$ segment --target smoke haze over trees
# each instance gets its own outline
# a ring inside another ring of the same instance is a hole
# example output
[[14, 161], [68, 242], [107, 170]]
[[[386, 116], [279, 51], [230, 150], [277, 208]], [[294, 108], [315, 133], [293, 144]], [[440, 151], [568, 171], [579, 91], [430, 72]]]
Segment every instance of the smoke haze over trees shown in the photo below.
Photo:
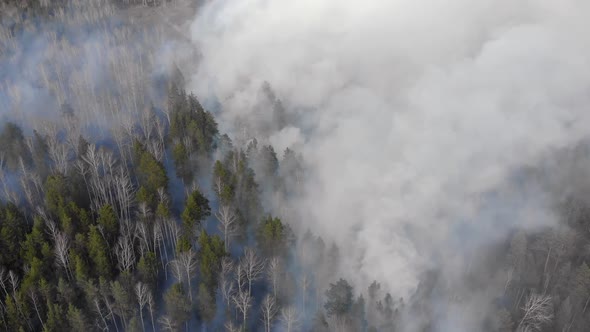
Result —
[[590, 94], [590, 45], [585, 39], [590, 5], [580, 1], [452, 1], [250, 0], [44, 0], [2, 2], [0, 11], [0, 330], [11, 331], [445, 331], [585, 331], [590, 324], [590, 236], [588, 224], [590, 201]]

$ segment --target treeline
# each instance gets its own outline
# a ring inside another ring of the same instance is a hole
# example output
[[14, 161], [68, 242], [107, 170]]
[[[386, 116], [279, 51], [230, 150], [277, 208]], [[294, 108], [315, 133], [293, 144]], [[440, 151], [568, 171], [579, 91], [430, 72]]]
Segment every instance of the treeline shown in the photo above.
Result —
[[4, 6], [4, 8], [17, 8], [22, 13], [26, 13], [35, 15], [52, 13], [56, 9], [62, 8], [74, 5], [75, 6], [82, 6], [90, 2], [93, 2], [100, 5], [107, 6], [112, 4], [121, 7], [140, 5], [147, 6], [164, 6], [173, 5], [179, 0], [99, 0], [6, 0], [0, 6]]

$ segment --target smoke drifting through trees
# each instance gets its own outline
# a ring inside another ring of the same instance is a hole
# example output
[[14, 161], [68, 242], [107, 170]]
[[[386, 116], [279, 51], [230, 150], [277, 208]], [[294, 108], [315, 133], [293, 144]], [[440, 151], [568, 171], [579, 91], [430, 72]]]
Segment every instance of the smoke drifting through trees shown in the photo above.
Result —
[[[255, 140], [234, 145], [229, 136], [219, 133], [216, 120], [194, 94], [186, 92], [182, 73], [163, 50], [173, 43], [169, 34], [158, 34], [163, 25], [145, 26], [119, 15], [126, 9], [107, 1], [59, 1], [40, 4], [3, 5], [2, 18], [2, 76], [0, 147], [2, 202], [0, 209], [1, 283], [4, 293], [0, 301], [0, 326], [6, 330], [130, 330], [174, 330], [223, 327], [254, 330], [266, 326], [267, 330], [309, 328], [313, 315], [301, 316], [299, 295], [314, 313], [321, 306], [323, 289], [306, 278], [300, 293], [297, 240], [290, 227], [266, 207], [268, 197], [296, 195], [303, 169], [298, 154], [288, 149], [277, 154], [271, 145], [258, 145]], [[307, 240], [318, 244], [315, 264], [322, 265], [324, 255], [332, 261], [322, 269], [324, 276], [335, 272], [337, 248], [331, 247], [327, 255], [321, 239], [309, 234]], [[275, 115], [269, 130], [279, 129], [284, 121], [283, 107], [268, 84], [262, 91]], [[218, 218], [218, 227], [209, 227], [212, 213]], [[150, 4], [181, 6], [180, 1]], [[264, 298], [272, 292], [272, 301], [263, 307]], [[308, 292], [317, 295], [310, 302]]]
[[[360, 4], [353, 1], [214, 1], [200, 10], [192, 27], [192, 38], [204, 57], [189, 86], [221, 106], [220, 129], [232, 133], [236, 143], [245, 145], [255, 137], [257, 146], [271, 144], [277, 152], [288, 146], [301, 152], [308, 170], [304, 177], [299, 177], [297, 193], [286, 198], [266, 192], [263, 201], [290, 221], [298, 234], [309, 228], [340, 245], [340, 274], [353, 283], [357, 295], [375, 279], [380, 281], [384, 290], [407, 300], [368, 301], [369, 315], [387, 331], [387, 320], [396, 320], [402, 330], [466, 331], [507, 328], [499, 321], [524, 330], [525, 303], [536, 294], [552, 294], [552, 305], [567, 317], [560, 321], [583, 323], [584, 304], [572, 310], [568, 297], [574, 296], [568, 271], [585, 262], [585, 254], [566, 254], [583, 247], [588, 238], [579, 232], [580, 215], [563, 214], [564, 206], [574, 206], [576, 210], [587, 205], [587, 183], [562, 174], [586, 167], [588, 104], [590, 44], [579, 37], [588, 27], [588, 5], [578, 1], [552, 2], [473, 1], [455, 0], [450, 2], [372, 1]], [[505, 260], [514, 235], [536, 243], [546, 236], [566, 245], [540, 244], [536, 248], [523, 245], [517, 271]], [[582, 243], [556, 239], [570, 227]], [[554, 319], [547, 319], [542, 328], [562, 328]], [[317, 278], [325, 285], [334, 278]]]
[[[438, 331], [581, 330], [590, 323], [590, 276], [587, 225], [589, 189], [587, 129], [588, 44], [578, 40], [587, 23], [583, 6], [574, 2], [521, 4], [492, 1], [417, 4], [409, 1], [373, 1], [365, 4], [349, 1], [212, 1], [201, 7], [191, 33], [202, 56], [197, 69], [173, 66], [174, 58], [191, 56], [163, 27], [171, 27], [168, 8], [191, 10], [180, 1], [144, 2], [138, 7], [98, 0], [33, 4], [26, 8], [2, 7], [0, 81], [0, 154], [2, 201], [0, 212], [0, 327], [6, 330], [81, 330], [376, 331]], [[155, 15], [154, 25], [135, 22], [122, 14], [135, 9]]]

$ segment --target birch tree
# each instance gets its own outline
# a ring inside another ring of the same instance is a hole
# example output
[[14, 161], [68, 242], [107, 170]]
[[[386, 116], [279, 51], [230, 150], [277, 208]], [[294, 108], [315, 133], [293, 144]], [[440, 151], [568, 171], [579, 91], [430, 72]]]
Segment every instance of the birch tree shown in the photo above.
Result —
[[236, 295], [233, 296], [233, 301], [236, 307], [242, 314], [242, 326], [246, 326], [248, 312], [252, 305], [252, 298], [249, 292], [248, 292], [244, 290], [243, 291], [239, 291]]
[[149, 300], [148, 295], [148, 289], [144, 283], [138, 282], [135, 287], [135, 294], [137, 298], [139, 310], [140, 318], [142, 326], [142, 330], [145, 331], [145, 327], [144, 323], [143, 312], [144, 307], [147, 305]]
[[251, 294], [251, 287], [253, 282], [259, 279], [262, 275], [264, 271], [264, 261], [260, 258], [258, 256], [252, 248], [246, 248], [244, 251], [244, 255], [240, 261], [244, 272], [247, 279], [248, 287], [248, 293]]
[[278, 291], [279, 282], [282, 272], [282, 268], [280, 258], [275, 256], [269, 260], [267, 271], [267, 278], [270, 283], [272, 289], [273, 295], [276, 299]]
[[59, 266], [63, 267], [69, 280], [71, 280], [72, 276], [69, 265], [69, 254], [68, 256], [70, 245], [69, 240], [66, 234], [61, 232], [57, 232], [54, 240], [55, 242], [55, 254]]
[[230, 247], [230, 242], [232, 238], [236, 235], [237, 231], [237, 217], [234, 211], [228, 206], [224, 204], [216, 214], [217, 219], [219, 220], [219, 224], [218, 229], [224, 235], [225, 250], [228, 251]]
[[148, 310], [150, 314], [150, 318], [153, 332], [156, 332], [155, 327], [154, 317], [155, 307], [155, 302], [153, 296], [151, 292], [148, 292], [147, 295], [147, 300]]
[[292, 332], [296, 329], [298, 328], [299, 318], [297, 311], [294, 306], [289, 306], [282, 309], [281, 310], [280, 318], [286, 332]]
[[192, 277], [196, 270], [197, 265], [196, 254], [191, 250], [179, 253], [176, 259], [170, 262], [172, 269], [173, 274], [179, 282], [186, 282], [188, 288], [189, 298], [192, 304], [192, 287], [191, 283]]
[[135, 264], [135, 255], [132, 242], [125, 236], [120, 236], [117, 244], [117, 248], [115, 252], [118, 262], [118, 267], [121, 272], [127, 271], [131, 269]]
[[225, 300], [226, 306], [229, 309], [231, 299], [234, 293], [234, 289], [235, 285], [233, 278], [232, 280], [233, 265], [232, 258], [226, 257], [221, 261], [220, 282], [220, 291], [223, 298]]
[[553, 305], [551, 295], [531, 294], [522, 309], [524, 313], [522, 318], [517, 328], [517, 331], [522, 332], [526, 332], [541, 331], [544, 326], [550, 323], [553, 319]]
[[274, 296], [267, 294], [264, 299], [261, 305], [262, 315], [262, 319], [264, 324], [265, 332], [271, 332], [272, 321], [277, 313], [278, 307]]

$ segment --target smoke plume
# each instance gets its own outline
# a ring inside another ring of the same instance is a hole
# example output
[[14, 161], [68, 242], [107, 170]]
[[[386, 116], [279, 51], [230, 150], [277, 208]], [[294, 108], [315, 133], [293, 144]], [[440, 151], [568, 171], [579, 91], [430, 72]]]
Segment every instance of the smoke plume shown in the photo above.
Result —
[[[547, 164], [546, 175], [559, 167], [543, 161], [554, 151], [570, 147], [589, 137], [590, 42], [582, 37], [588, 29], [590, 3], [575, 0], [555, 1], [460, 0], [444, 1], [374, 0], [361, 2], [349, 0], [239, 0], [219, 0], [203, 6], [191, 27], [192, 38], [203, 57], [191, 81], [192, 87], [201, 97], [219, 101], [222, 131], [229, 131], [237, 138], [257, 137], [282, 149], [289, 146], [301, 152], [308, 165], [302, 198], [288, 202], [290, 214], [287, 218], [299, 229], [308, 228], [339, 244], [344, 262], [341, 273], [363, 289], [375, 278], [394, 294], [405, 297], [415, 292], [422, 272], [439, 267], [451, 281], [466, 269], [474, 249], [502, 241], [515, 228], [533, 230], [556, 223], [550, 186], [520, 172], [526, 168]], [[287, 124], [269, 131], [266, 124], [273, 115], [260, 105], [260, 87], [267, 81], [285, 106]]]
[[[240, 136], [246, 129], [239, 124], [249, 120], [248, 135], [262, 137], [282, 147], [293, 146], [301, 152], [311, 168], [305, 179], [305, 193], [294, 209], [300, 228], [308, 227], [339, 244], [346, 262], [342, 272], [363, 287], [374, 278], [383, 281], [395, 294], [408, 295], [416, 288], [419, 274], [432, 266], [445, 265], [449, 271], [463, 265], [463, 249], [499, 240], [515, 227], [534, 228], [556, 222], [543, 185], [505, 184], [518, 178], [516, 170], [536, 164], [550, 151], [570, 146], [588, 136], [590, 72], [590, 43], [578, 37], [588, 29], [590, 4], [580, 1], [408, 1], [303, 0], [299, 1], [229, 0], [211, 2], [201, 9], [192, 26], [192, 38], [204, 56], [192, 80], [193, 88], [203, 96], [216, 98], [222, 104], [222, 126]], [[272, 116], [256, 107], [260, 86], [266, 80], [286, 105], [289, 122], [286, 128], [271, 133], [260, 131], [255, 124]]]

